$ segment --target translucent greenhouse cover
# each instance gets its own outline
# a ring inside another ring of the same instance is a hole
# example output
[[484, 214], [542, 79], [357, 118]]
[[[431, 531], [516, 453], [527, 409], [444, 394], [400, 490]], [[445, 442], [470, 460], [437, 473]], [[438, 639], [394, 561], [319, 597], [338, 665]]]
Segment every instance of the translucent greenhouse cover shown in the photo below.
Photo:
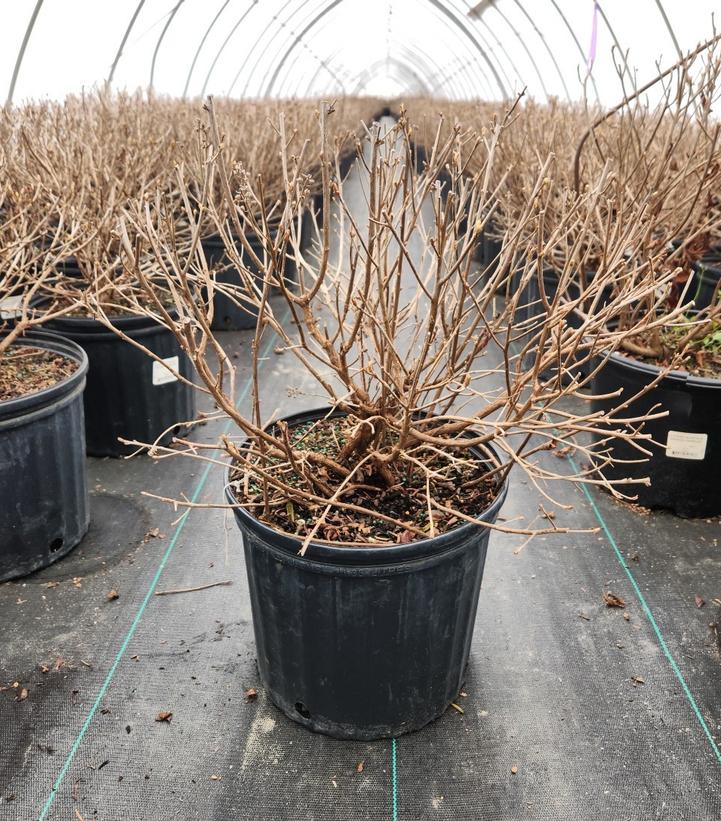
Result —
[[640, 83], [713, 35], [712, 13], [719, 0], [401, 0], [72, 0], [19, 0], [5, 5], [0, 33], [0, 78], [6, 99], [19, 103], [30, 98], [62, 98], [67, 94], [111, 84], [114, 89], [152, 88], [158, 93], [178, 96], [225, 95], [241, 97], [366, 94], [388, 98], [421, 94], [453, 98], [505, 99], [525, 88], [532, 98], [589, 99], [609, 105], [622, 97], [621, 79]]

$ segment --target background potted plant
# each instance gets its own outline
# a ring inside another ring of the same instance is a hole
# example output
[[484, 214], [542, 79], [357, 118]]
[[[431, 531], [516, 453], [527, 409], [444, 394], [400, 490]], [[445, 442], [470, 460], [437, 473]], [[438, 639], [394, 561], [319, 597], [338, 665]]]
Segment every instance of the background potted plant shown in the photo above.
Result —
[[55, 275], [55, 264], [66, 250], [60, 238], [65, 236], [64, 225], [57, 226], [49, 248], [37, 241], [42, 232], [49, 229], [47, 221], [36, 222], [33, 204], [34, 189], [17, 189], [5, 179], [0, 196], [0, 417], [0, 581], [18, 577], [50, 564], [68, 553], [85, 536], [89, 523], [82, 396], [88, 363], [84, 352], [72, 342], [52, 334], [36, 331], [46, 318], [59, 317], [73, 306], [40, 297], [44, 283]]
[[[88, 355], [89, 367], [84, 401], [88, 454], [95, 456], [122, 456], [130, 452], [118, 437], [169, 440], [176, 425], [194, 417], [194, 393], [190, 386], [191, 369], [174, 337], [151, 317], [134, 315], [123, 298], [127, 278], [121, 267], [116, 227], [124, 205], [133, 196], [141, 197], [151, 184], [168, 189], [172, 182], [170, 157], [178, 150], [173, 119], [165, 120], [166, 108], [136, 95], [100, 95], [68, 99], [62, 104], [45, 103], [22, 109], [15, 120], [8, 153], [9, 174], [20, 183], [36, 191], [33, 203], [35, 222], [57, 233], [65, 254], [57, 257], [56, 276], [45, 280], [41, 289], [47, 297], [69, 308], [60, 315], [46, 317], [45, 326], [78, 343]], [[88, 311], [87, 292], [93, 291], [99, 308], [96, 315]], [[177, 225], [178, 241], [182, 241], [183, 226]], [[49, 243], [47, 234], [38, 241]], [[166, 367], [169, 363], [180, 377]], [[142, 341], [142, 351], [135, 343]]]
[[[661, 323], [628, 335], [620, 350], [607, 356], [592, 385], [598, 397], [592, 405], [600, 412], [608, 411], [611, 394], [621, 392], [626, 412], [632, 416], [660, 408], [667, 413], [648, 422], [649, 460], [641, 463], [624, 442], [616, 441], [608, 448], [615, 463], [608, 471], [611, 477], [647, 475], [650, 483], [637, 489], [636, 500], [645, 506], [667, 508], [682, 516], [707, 516], [721, 514], [721, 490], [717, 479], [721, 465], [721, 304], [718, 284], [699, 260], [710, 250], [721, 223], [713, 198], [721, 183], [720, 129], [712, 117], [712, 101], [716, 99], [720, 61], [710, 49], [697, 73], [698, 53], [680, 63], [674, 83], [669, 83], [656, 110], [637, 106], [631, 113], [622, 110], [621, 121], [614, 126], [618, 147], [609, 153], [605, 145], [599, 150], [619, 168], [618, 178], [622, 185], [612, 201], [615, 212], [622, 212], [626, 202], [624, 191], [649, 202], [648, 226], [640, 254], [657, 256], [656, 274], [673, 276], [664, 301], [641, 299], [618, 314], [618, 325], [632, 332], [638, 319], [654, 313]], [[658, 258], [658, 251], [665, 248], [667, 252]]]
[[[279, 273], [291, 283], [296, 275], [294, 260], [283, 255], [271, 262], [262, 239], [264, 235], [274, 236], [278, 228], [284, 193], [281, 149], [308, 173], [305, 179], [308, 191], [303, 212], [299, 216], [303, 246], [308, 245], [313, 234], [313, 225], [321, 220], [317, 165], [317, 134], [314, 127], [318, 102], [313, 100], [297, 101], [226, 101], [216, 104], [217, 115], [223, 131], [228, 173], [234, 189], [249, 190], [237, 174], [255, 182], [244, 204], [242, 223], [231, 224], [217, 178], [210, 181], [211, 189], [204, 191], [207, 136], [201, 123], [199, 138], [187, 156], [183, 174], [189, 183], [186, 193], [196, 205], [195, 219], [201, 223], [201, 245], [208, 267], [214, 270], [216, 283], [237, 285], [241, 278], [238, 270], [225, 252], [225, 244], [207, 210], [198, 206], [207, 197], [213, 198], [217, 215], [225, 217], [226, 228], [235, 238], [237, 256], [242, 257], [245, 269], [254, 271], [260, 282], [264, 269], [270, 264], [281, 266]], [[338, 161], [336, 170], [340, 177], [345, 177], [356, 159], [356, 139], [361, 130], [361, 123], [373, 109], [373, 99], [336, 101], [333, 105], [335, 115], [327, 137], [335, 146]], [[256, 327], [257, 308], [241, 296], [217, 289], [214, 294], [213, 330], [246, 330]], [[184, 204], [179, 201], [177, 211], [183, 224], [186, 220]], [[277, 125], [282, 111], [282, 134]]]

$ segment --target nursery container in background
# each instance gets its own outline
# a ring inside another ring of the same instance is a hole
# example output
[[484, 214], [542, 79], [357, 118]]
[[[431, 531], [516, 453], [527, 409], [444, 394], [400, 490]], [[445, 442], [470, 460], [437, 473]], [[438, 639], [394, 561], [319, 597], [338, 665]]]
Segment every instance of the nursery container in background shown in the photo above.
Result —
[[[490, 530], [480, 525], [464, 524], [440, 536], [400, 545], [348, 547], [312, 542], [304, 556], [299, 555], [301, 541], [272, 529], [237, 506], [234, 513], [243, 537], [259, 669], [263, 683], [275, 704], [289, 717], [312, 730], [340, 738], [364, 740], [394, 736], [420, 728], [443, 713], [461, 690], [468, 660]], [[329, 409], [286, 417], [290, 427], [327, 416]], [[506, 486], [479, 519], [494, 523], [505, 497]], [[237, 505], [237, 500], [227, 484], [227, 500]]]
[[85, 444], [82, 395], [88, 367], [87, 355], [77, 344], [48, 333], [35, 332], [10, 347], [32, 347], [58, 354], [77, 364], [73, 373], [60, 381], [41, 390], [13, 399], [0, 401], [0, 581], [24, 575], [48, 565], [66, 555], [84, 536], [90, 523], [85, 458]]
[[692, 284], [687, 294], [688, 298], [693, 299], [695, 308], [700, 309], [706, 308], [712, 304], [721, 276], [721, 251], [717, 250], [713, 253], [709, 254], [693, 265], [694, 277]]
[[345, 179], [355, 165], [358, 157], [355, 145], [354, 145], [342, 153], [339, 158], [338, 164], [341, 180]]
[[[232, 299], [224, 294], [216, 292], [213, 299], [214, 314], [211, 330], [247, 330], [256, 328], [258, 313], [257, 307], [243, 299], [242, 294]], [[243, 280], [238, 270], [227, 254], [221, 237], [216, 234], [202, 239], [202, 246], [208, 267], [214, 270], [216, 281], [222, 284], [241, 286]], [[310, 210], [306, 209], [303, 214], [301, 226], [301, 250], [305, 252], [311, 245], [314, 237], [313, 222]], [[292, 287], [297, 280], [297, 267], [292, 255], [292, 248], [288, 246], [282, 274], [288, 287]], [[263, 274], [249, 259], [240, 241], [236, 241], [239, 256], [246, 261], [247, 268], [254, 273], [259, 290], [262, 290]], [[257, 235], [246, 238], [259, 259], [263, 260], [263, 246]], [[322, 220], [317, 201], [313, 201], [312, 207], [318, 211], [317, 220]]]
[[[87, 449], [88, 455], [119, 457], [132, 453], [136, 448], [118, 442], [118, 437], [150, 444], [163, 434], [162, 444], [166, 444], [183, 430], [178, 428], [165, 433], [174, 425], [192, 420], [195, 415], [195, 390], [177, 378], [170, 370], [96, 320], [85, 317], [66, 316], [50, 321], [47, 326], [81, 346], [87, 354], [89, 365], [84, 399]], [[193, 367], [172, 333], [153, 320], [142, 316], [121, 316], [111, 319], [115, 327], [147, 348], [188, 379], [192, 379]]]
[[497, 259], [503, 247], [503, 240], [498, 225], [494, 220], [490, 220], [486, 225], [483, 234], [481, 260], [485, 268], [492, 274], [497, 264]]
[[[258, 316], [257, 307], [238, 296], [235, 301], [223, 293], [215, 292], [213, 299], [213, 315], [212, 330], [245, 330], [255, 328]], [[212, 235], [202, 239], [202, 246], [208, 267], [214, 270], [216, 282], [240, 287], [243, 281], [240, 273], [226, 253], [225, 246], [219, 235]], [[248, 238], [258, 258], [263, 258], [263, 248], [258, 238]], [[248, 260], [247, 267], [255, 273], [258, 287], [262, 289], [262, 276], [256, 271], [254, 266]], [[247, 255], [244, 250], [241, 243], [237, 241], [238, 254], [245, 259]]]
[[[608, 479], [650, 477], [651, 486], [633, 485], [618, 488], [623, 492], [637, 496], [638, 503], [647, 507], [668, 509], [683, 517], [713, 516], [721, 513], [721, 380], [696, 376], [680, 371], [672, 371], [643, 396], [630, 402], [629, 406], [618, 414], [619, 418], [641, 416], [653, 410], [668, 410], [668, 416], [648, 421], [643, 429], [660, 447], [646, 443], [645, 447], [654, 453], [649, 460], [638, 464], [617, 463], [603, 470]], [[622, 399], [630, 400], [644, 387], [657, 378], [660, 370], [657, 366], [635, 360], [618, 353], [607, 356], [605, 365], [594, 378], [592, 388], [594, 395], [610, 394], [622, 388]], [[614, 461], [644, 458], [640, 452], [619, 438], [609, 446]], [[622, 401], [618, 397], [607, 399], [593, 399], [593, 411], [610, 411]]]

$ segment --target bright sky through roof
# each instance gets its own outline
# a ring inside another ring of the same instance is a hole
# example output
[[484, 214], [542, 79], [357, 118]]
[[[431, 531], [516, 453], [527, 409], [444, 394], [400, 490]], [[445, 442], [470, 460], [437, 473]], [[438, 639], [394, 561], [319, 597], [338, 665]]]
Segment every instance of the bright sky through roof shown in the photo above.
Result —
[[[211, 93], [231, 96], [369, 94], [388, 97], [424, 93], [453, 97], [499, 98], [527, 87], [527, 94], [543, 101], [547, 95], [581, 98], [591, 44], [594, 13], [594, 0], [498, 0], [475, 18], [467, 13], [478, 3], [467, 0], [164, 0], [115, 0], [111, 3], [94, 0], [43, 0], [18, 76], [14, 97], [16, 103], [28, 98], [55, 98], [104, 84], [132, 16], [141, 5], [114, 73], [114, 85], [130, 89], [149, 87], [151, 74], [156, 91], [173, 95]], [[660, 10], [665, 11], [677, 44], [686, 51], [712, 35], [712, 13], [718, 2], [707, 0], [600, 0], [596, 19], [597, 41], [592, 83], [586, 85], [589, 96], [610, 104], [620, 98], [621, 90], [611, 50], [617, 40], [616, 62], [628, 51], [628, 70], [642, 81], [654, 75], [656, 60], [666, 67], [677, 58], [676, 45]], [[37, 0], [20, 0], [4, 9], [0, 41], [0, 84], [6, 97], [19, 49]]]

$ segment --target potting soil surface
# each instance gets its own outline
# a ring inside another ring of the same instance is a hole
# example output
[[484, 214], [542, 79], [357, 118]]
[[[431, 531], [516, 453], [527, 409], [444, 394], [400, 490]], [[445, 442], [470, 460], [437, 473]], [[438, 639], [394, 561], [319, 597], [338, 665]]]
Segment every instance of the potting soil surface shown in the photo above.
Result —
[[[718, 819], [721, 815], [721, 553], [719, 520], [685, 520], [616, 503], [605, 493], [557, 485], [556, 495], [571, 508], [557, 516], [556, 525], [596, 531], [536, 539], [519, 551], [523, 536], [492, 534], [466, 681], [455, 708], [418, 733], [373, 743], [344, 742], [307, 732], [272, 706], [258, 677], [241, 540], [231, 515], [211, 508], [179, 512], [140, 491], [215, 503], [222, 498], [223, 469], [181, 459], [156, 462], [141, 456], [130, 460], [88, 460], [92, 505], [92, 528], [80, 546], [59, 563], [24, 579], [1, 585], [0, 698], [0, 819], [261, 821], [379, 819], [465, 819], [577, 821], [584, 819]], [[321, 404], [290, 354], [277, 354], [269, 338], [264, 353], [265, 408], [286, 414]], [[533, 521], [542, 499], [516, 474], [502, 516]], [[250, 335], [245, 332], [222, 334], [223, 344], [237, 356], [244, 387], [239, 402], [248, 408]], [[214, 441], [224, 424], [213, 420], [196, 432], [199, 440]], [[605, 592], [624, 600], [625, 607], [607, 606]]]

